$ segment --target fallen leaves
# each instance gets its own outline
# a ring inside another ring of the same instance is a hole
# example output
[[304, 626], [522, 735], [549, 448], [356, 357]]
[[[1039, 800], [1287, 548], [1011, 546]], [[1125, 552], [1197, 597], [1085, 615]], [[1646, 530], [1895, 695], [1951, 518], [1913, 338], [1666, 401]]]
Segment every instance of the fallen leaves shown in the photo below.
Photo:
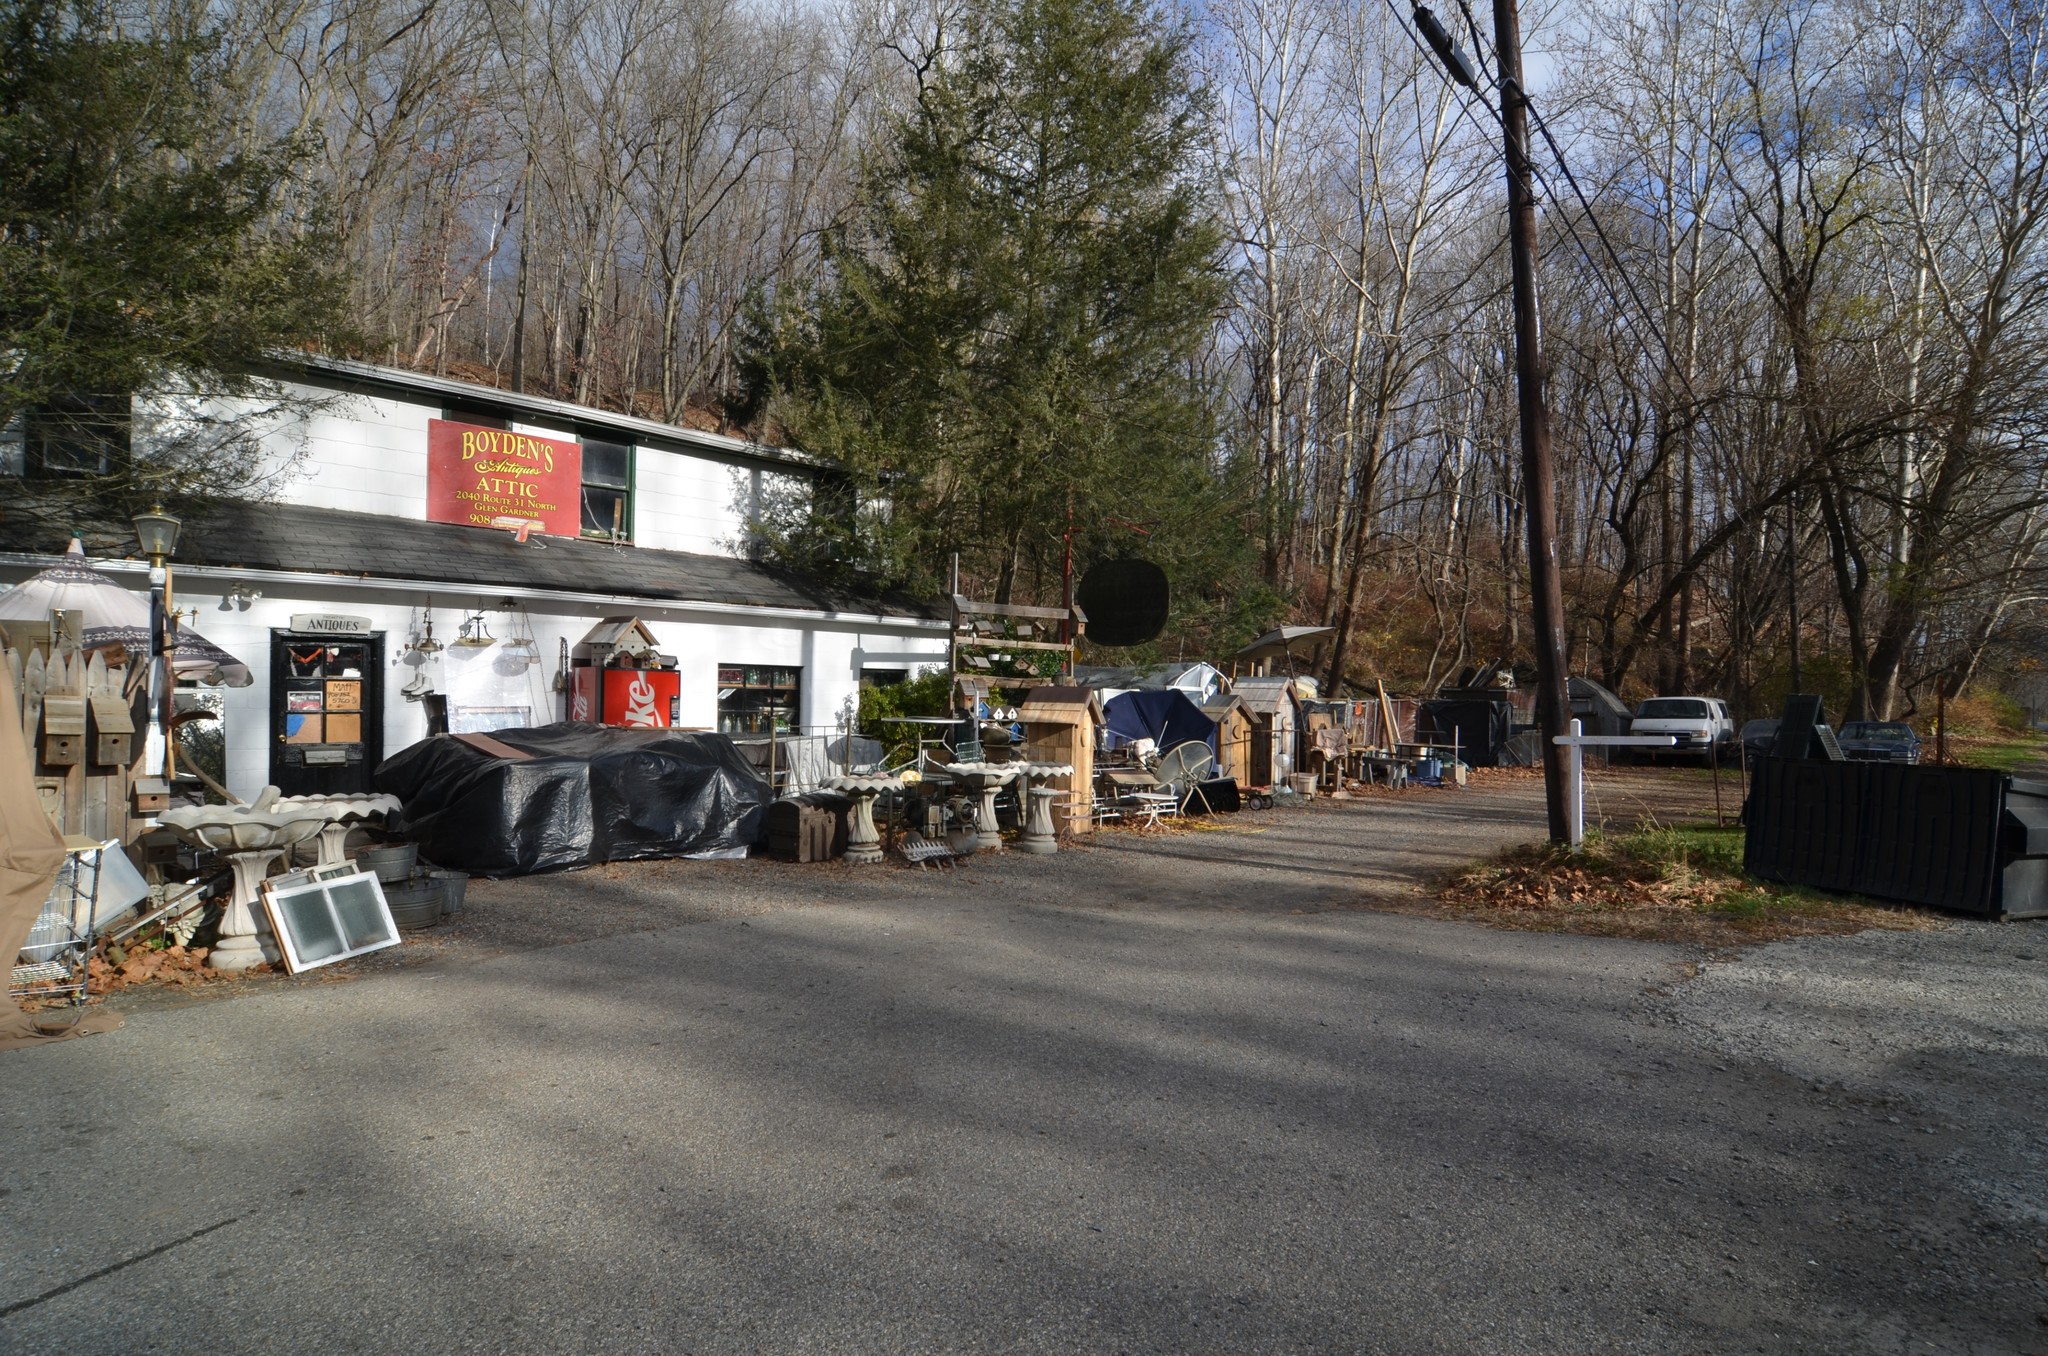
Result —
[[1452, 874], [1435, 890], [1436, 907], [1506, 928], [1708, 943], [1751, 943], [1793, 936], [1848, 933], [1866, 929], [1917, 930], [1941, 925], [1928, 911], [1885, 906], [1857, 899], [1782, 889], [1753, 881], [1704, 853], [1698, 860], [1674, 849], [1672, 833], [1622, 835], [1577, 854], [1549, 844], [1521, 846]]
[[107, 955], [91, 957], [88, 967], [88, 994], [101, 995], [140, 985], [153, 984], [183, 987], [207, 983], [222, 977], [222, 973], [204, 965], [210, 949], [173, 944], [160, 948], [142, 946], [126, 949], [112, 948]]

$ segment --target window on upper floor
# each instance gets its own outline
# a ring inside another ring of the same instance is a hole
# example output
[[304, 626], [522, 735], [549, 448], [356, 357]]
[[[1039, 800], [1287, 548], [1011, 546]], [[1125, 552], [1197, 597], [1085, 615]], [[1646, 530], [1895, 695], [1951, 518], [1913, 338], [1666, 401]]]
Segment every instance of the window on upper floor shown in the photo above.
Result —
[[443, 416], [448, 421], [479, 427], [503, 430], [508, 427], [508, 420], [503, 414], [495, 413], [476, 408], [450, 405], [444, 407]]
[[586, 438], [582, 442], [582, 522], [584, 535], [629, 541], [633, 534], [632, 495], [633, 449], [628, 445]]
[[21, 474], [31, 477], [88, 477], [110, 475], [131, 458], [132, 402], [126, 394], [67, 398], [32, 408], [23, 414], [20, 426], [21, 444], [18, 460]]

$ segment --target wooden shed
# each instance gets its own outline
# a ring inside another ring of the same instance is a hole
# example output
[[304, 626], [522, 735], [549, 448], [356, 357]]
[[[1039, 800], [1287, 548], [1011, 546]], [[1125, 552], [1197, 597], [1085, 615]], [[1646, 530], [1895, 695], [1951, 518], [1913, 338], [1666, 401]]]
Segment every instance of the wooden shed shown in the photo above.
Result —
[[1247, 785], [1276, 787], [1285, 785], [1288, 776], [1299, 770], [1299, 744], [1301, 724], [1301, 703], [1293, 679], [1282, 677], [1239, 678], [1233, 689], [1250, 713], [1254, 726], [1246, 776], [1242, 779]]
[[1216, 760], [1219, 775], [1232, 777], [1242, 784], [1251, 784], [1252, 743], [1255, 737], [1256, 721], [1243, 699], [1234, 692], [1220, 692], [1202, 706], [1203, 713], [1216, 723]]
[[1076, 834], [1093, 831], [1094, 754], [1105, 722], [1101, 704], [1095, 693], [1087, 688], [1049, 685], [1034, 688], [1018, 712], [1025, 734], [1025, 756], [1029, 761], [1070, 764], [1076, 771], [1066, 783], [1069, 794], [1064, 808], [1056, 803], [1053, 807], [1055, 823]]

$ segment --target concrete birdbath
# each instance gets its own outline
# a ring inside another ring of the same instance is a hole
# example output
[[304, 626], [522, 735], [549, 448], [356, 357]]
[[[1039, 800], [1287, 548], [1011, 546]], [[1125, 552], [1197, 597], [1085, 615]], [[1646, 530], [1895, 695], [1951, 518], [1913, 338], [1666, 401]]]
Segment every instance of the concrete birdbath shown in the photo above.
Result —
[[1056, 853], [1056, 831], [1051, 812], [1051, 803], [1066, 793], [1043, 784], [1053, 779], [1072, 776], [1074, 769], [1070, 764], [1026, 763], [1018, 765], [1026, 786], [1026, 797], [1028, 805], [1024, 827], [1016, 846], [1022, 852], [1041, 855]]
[[275, 811], [324, 810], [328, 816], [327, 823], [319, 832], [319, 853], [317, 864], [323, 866], [338, 864], [344, 860], [345, 841], [350, 830], [357, 825], [372, 820], [381, 820], [403, 808], [397, 797], [383, 794], [360, 793], [334, 796], [303, 796], [279, 797], [271, 803]]
[[896, 776], [862, 775], [830, 777], [820, 784], [824, 789], [847, 796], [852, 802], [846, 860], [851, 864], [876, 864], [885, 858], [872, 813], [874, 802], [883, 792], [904, 790], [904, 783]]
[[960, 762], [946, 765], [942, 770], [944, 775], [955, 780], [972, 796], [978, 799], [976, 845], [981, 849], [999, 850], [1003, 847], [996, 816], [994, 803], [997, 792], [1016, 777], [1021, 765], [1012, 763]]
[[[252, 806], [188, 806], [168, 810], [159, 816], [159, 823], [190, 844], [210, 849], [226, 857], [233, 873], [233, 889], [219, 928], [219, 941], [207, 959], [210, 965], [221, 970], [242, 970], [280, 959], [272, 939], [258, 934], [254, 909], [270, 864], [287, 849], [318, 834], [329, 822], [329, 810], [315, 807], [257, 809]], [[257, 804], [271, 808], [279, 802], [274, 790], [267, 796], [259, 796]]]

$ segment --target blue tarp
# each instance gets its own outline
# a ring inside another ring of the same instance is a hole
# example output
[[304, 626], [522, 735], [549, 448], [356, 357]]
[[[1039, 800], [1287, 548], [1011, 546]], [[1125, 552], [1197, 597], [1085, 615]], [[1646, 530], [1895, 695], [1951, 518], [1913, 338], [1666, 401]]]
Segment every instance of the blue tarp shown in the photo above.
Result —
[[1103, 707], [1111, 748], [1141, 738], [1153, 739], [1161, 751], [1190, 740], [1202, 743], [1214, 753], [1216, 726], [1185, 693], [1177, 689], [1128, 691], [1110, 699]]

